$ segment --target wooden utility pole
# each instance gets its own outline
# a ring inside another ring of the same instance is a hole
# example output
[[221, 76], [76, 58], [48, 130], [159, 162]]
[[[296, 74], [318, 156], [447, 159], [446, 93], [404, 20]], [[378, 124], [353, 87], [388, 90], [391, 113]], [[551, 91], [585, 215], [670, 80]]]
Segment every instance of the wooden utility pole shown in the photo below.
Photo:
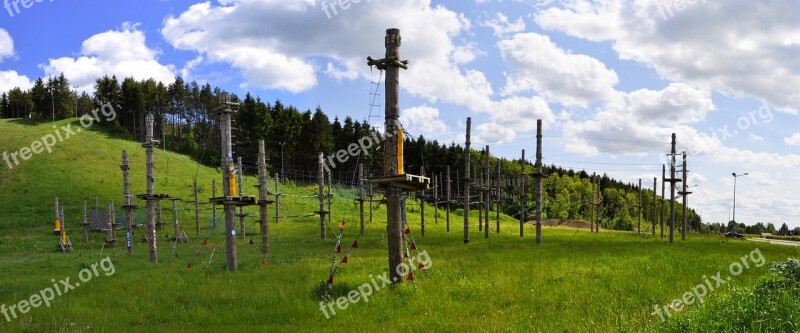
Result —
[[537, 146], [536, 159], [535, 184], [535, 193], [537, 209], [536, 212], [536, 244], [541, 246], [542, 240], [542, 207], [543, 197], [542, 180], [544, 177], [542, 165], [542, 119], [537, 119]]
[[[485, 188], [483, 183], [484, 181], [484, 175], [482, 171], [475, 173], [477, 180], [475, 190], [476, 190], [478, 199], [477, 198], [478, 209], [477, 207], [478, 215], [478, 227], [479, 231], [483, 231], [484, 203], [484, 190]], [[479, 165], [476, 169], [480, 170]]]
[[520, 223], [519, 227], [520, 237], [524, 237], [524, 224], [527, 218], [526, 214], [527, 206], [527, 197], [525, 185], [527, 176], [526, 169], [525, 151], [523, 148], [522, 153], [522, 157], [520, 161], [521, 166], [520, 181]]
[[451, 198], [451, 189], [450, 168], [449, 164], [446, 168], [446, 196], [446, 231], [450, 233], [450, 222]]
[[654, 177], [653, 182], [653, 198], [652, 219], [652, 235], [655, 236], [656, 225], [657, 213], [657, 209], [658, 207], [657, 202], [658, 197], [657, 192], [657, 177]]
[[490, 160], [491, 156], [490, 151], [490, 146], [486, 144], [485, 150], [486, 152], [485, 169], [484, 196], [485, 204], [484, 212], [485, 210], [484, 226], [484, 230], [485, 238], [489, 238], [489, 215], [491, 207], [491, 184], [490, 179], [491, 169]]
[[687, 215], [688, 195], [692, 193], [688, 191], [687, 178], [687, 154], [685, 151], [682, 153], [683, 165], [682, 172], [682, 176], [683, 190], [679, 193], [682, 197], [683, 201], [682, 214], [683, 225], [682, 226], [682, 240], [686, 241], [687, 229], [687, 221], [688, 223]]
[[402, 247], [402, 228], [403, 206], [400, 198], [402, 190], [417, 191], [428, 188], [430, 180], [424, 177], [406, 174], [403, 165], [403, 133], [399, 121], [400, 114], [399, 99], [399, 68], [407, 69], [408, 61], [400, 60], [399, 51], [401, 44], [400, 29], [387, 29], [385, 39], [386, 55], [384, 59], [376, 60], [368, 56], [368, 65], [386, 71], [385, 84], [385, 125], [383, 146], [384, 150], [384, 174], [382, 178], [370, 180], [386, 187], [386, 196], [389, 272], [392, 284], [402, 283], [402, 273], [399, 267], [403, 264]]
[[[265, 140], [259, 140], [258, 168], [259, 194], [259, 201], [260, 225], [262, 240], [262, 247], [261, 252], [265, 257], [269, 251], [268, 204], [272, 202], [268, 200], [267, 178], [268, 176], [266, 167], [265, 148]], [[276, 185], [277, 183], [277, 176], [276, 178]]]
[[[125, 201], [122, 207], [125, 212], [126, 228], [126, 247], [128, 256], [132, 255], [133, 234], [134, 216], [133, 211], [135, 211], [137, 207], [133, 203], [132, 195], [130, 190], [129, 173], [130, 169], [127, 151], [122, 151], [122, 162], [120, 166], [123, 176], [123, 192]], [[86, 223], [85, 218], [85, 200], [84, 203], [84, 223]], [[88, 224], [86, 229], [88, 230]]]
[[319, 209], [316, 213], [320, 215], [320, 223], [321, 241], [326, 239], [326, 215], [324, 199], [325, 198], [324, 191], [325, 174], [324, 169], [324, 154], [320, 152], [319, 157], [318, 184], [318, 191]]
[[465, 244], [469, 242], [469, 223], [470, 201], [470, 181], [471, 183], [470, 174], [471, 171], [470, 166], [471, 155], [470, 148], [471, 117], [467, 118], [466, 136], [465, 161], [464, 196], [464, 242]]
[[[216, 221], [217, 223], [216, 214], [216, 203], [212, 203], [212, 229], [216, 227]], [[217, 193], [216, 192], [216, 180], [212, 178], [212, 197], [216, 197]], [[196, 228], [197, 230], [197, 226], [196, 224]]]
[[200, 231], [200, 218], [199, 197], [199, 192], [197, 183], [196, 178], [193, 182], [194, 203], [195, 209], [195, 223], [196, 235], [198, 235], [199, 237]]
[[358, 200], [359, 204], [360, 230], [360, 235], [364, 236], [365, 230], [364, 202], [365, 201], [364, 194], [364, 175], [363, 164], [360, 163], [358, 166], [358, 172], [359, 196]]

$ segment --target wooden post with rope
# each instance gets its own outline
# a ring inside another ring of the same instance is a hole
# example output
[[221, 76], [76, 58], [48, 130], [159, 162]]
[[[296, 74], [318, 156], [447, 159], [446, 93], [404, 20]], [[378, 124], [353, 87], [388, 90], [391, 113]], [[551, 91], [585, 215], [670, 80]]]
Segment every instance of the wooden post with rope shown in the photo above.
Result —
[[674, 238], [675, 218], [675, 197], [676, 183], [682, 181], [675, 178], [676, 154], [676, 134], [672, 133], [671, 147], [670, 160], [671, 164], [670, 173], [670, 178], [668, 181], [670, 184], [671, 189], [670, 206], [670, 227], [669, 242], [672, 243]]
[[665, 195], [666, 173], [666, 168], [664, 164], [662, 164], [662, 176], [661, 180], [662, 185], [661, 198], [660, 213], [661, 211], [660, 218], [660, 229], [661, 227], [660, 235], [662, 239], [666, 236], [664, 235], [665, 229], [665, 220], [666, 204]]
[[196, 178], [193, 183], [194, 202], [195, 210], [195, 223], [196, 235], [198, 235], [199, 237], [200, 231], [200, 218], [199, 197], [199, 192], [197, 183]]
[[[419, 194], [420, 204], [421, 229], [421, 233], [422, 237], [425, 237], [425, 204], [426, 206], [425, 197], [425, 190], [421, 190], [423, 191], [416, 192]], [[420, 174], [423, 178], [425, 175], [425, 170], [424, 166], [420, 168]]]
[[[156, 206], [160, 207], [160, 201], [164, 199], [168, 199], [169, 195], [155, 193], [155, 181], [154, 148], [158, 147], [159, 141], [154, 139], [153, 130], [153, 126], [154, 118], [152, 113], [146, 114], [146, 129], [145, 142], [141, 144], [146, 151], [146, 194], [137, 195], [137, 197], [146, 201], [146, 216], [147, 232], [144, 238], [149, 242], [150, 260], [152, 263], [156, 263], [158, 258], [157, 251], [157, 241]], [[158, 212], [159, 224], [160, 222], [161, 213], [159, 207]], [[97, 207], [97, 198], [95, 204]]]
[[114, 205], [113, 201], [109, 201], [107, 207], [107, 228], [108, 228], [106, 237], [104, 240], [105, 244], [109, 245], [111, 244], [115, 244], [117, 240], [116, 241], [115, 224], [116, 226], [115, 219], [115, 212]]
[[639, 178], [639, 187], [638, 185], [639, 193], [639, 198], [637, 208], [638, 208], [638, 212], [637, 216], [638, 222], [637, 233], [641, 234], [641, 223], [643, 212], [642, 213], [643, 208], [642, 189], [642, 180], [643, 179]]
[[385, 39], [386, 54], [384, 58], [378, 60], [368, 57], [368, 65], [386, 71], [385, 82], [385, 125], [383, 146], [384, 150], [384, 176], [370, 181], [385, 187], [386, 192], [387, 225], [388, 243], [388, 256], [390, 280], [392, 284], [402, 283], [402, 272], [398, 269], [403, 263], [403, 242], [402, 237], [403, 233], [402, 224], [403, 206], [401, 202], [401, 192], [406, 191], [412, 192], [427, 189], [430, 184], [430, 178], [405, 174], [403, 159], [403, 132], [399, 120], [400, 113], [399, 100], [399, 68], [407, 69], [408, 61], [400, 60], [399, 51], [401, 44], [400, 29], [387, 29]]
[[280, 194], [279, 190], [279, 186], [280, 180], [279, 175], [276, 171], [275, 176], [275, 194], [274, 192], [275, 200], [275, 218], [274, 222], [277, 224], [279, 221], [280, 217], [279, 212], [280, 214], [279, 204], [281, 192]]
[[682, 221], [683, 219], [682, 228], [682, 240], [686, 241], [687, 231], [687, 221], [688, 223], [687, 215], [688, 195], [692, 193], [688, 191], [687, 178], [687, 172], [688, 174], [687, 165], [687, 152], [684, 151], [682, 154], [683, 165], [682, 166], [682, 176], [683, 190], [679, 193], [682, 197], [683, 202], [682, 203]]
[[[217, 213], [216, 209], [217, 207], [216, 203], [212, 203], [212, 228], [216, 227], [216, 220]], [[212, 197], [216, 197], [216, 179], [212, 179]], [[196, 224], [196, 228], [197, 230], [197, 226]]]
[[267, 256], [269, 249], [269, 238], [268, 215], [268, 204], [272, 203], [272, 201], [268, 200], [268, 196], [267, 177], [265, 144], [264, 140], [259, 140], [258, 169], [258, 177], [259, 201], [258, 201], [260, 217], [260, 228], [262, 239], [262, 247], [261, 251], [262, 255]]
[[496, 190], [496, 212], [495, 210], [496, 216], [496, 233], [500, 233], [500, 218], [502, 194], [501, 193], [501, 160], [498, 160], [497, 167]]
[[536, 212], [536, 245], [541, 245], [542, 241], [542, 212], [543, 198], [542, 179], [544, 178], [542, 162], [543, 155], [542, 148], [542, 119], [537, 119], [537, 135], [536, 137], [537, 141], [536, 164], [535, 166], [536, 170], [534, 174], [535, 180], [535, 193], [537, 209]]
[[658, 208], [657, 201], [658, 203], [657, 198], [658, 198], [657, 193], [657, 177], [654, 177], [653, 182], [653, 200], [652, 217], [652, 235], [654, 236], [656, 235], [655, 230], [656, 230], [657, 216], [657, 206]]
[[485, 168], [485, 182], [484, 186], [485, 206], [485, 219], [484, 232], [485, 238], [489, 238], [489, 217], [491, 206], [491, 184], [490, 179], [491, 169], [490, 160], [491, 156], [490, 151], [490, 146], [486, 145], [485, 149], [486, 153]]
[[445, 179], [446, 187], [446, 205], [445, 209], [446, 215], [446, 232], [450, 233], [450, 223], [451, 197], [451, 189], [450, 168], [449, 164], [446, 168], [446, 181]]
[[358, 199], [359, 205], [360, 233], [363, 236], [365, 233], [365, 226], [364, 203], [365, 200], [364, 195], [364, 175], [363, 164], [359, 162], [358, 169], [358, 173], [359, 195]]
[[324, 163], [324, 154], [320, 151], [319, 158], [318, 183], [318, 191], [319, 209], [316, 213], [320, 215], [320, 233], [321, 240], [326, 240], [326, 214], [328, 213], [325, 209], [325, 205], [324, 198], [325, 200], [324, 189], [325, 178]]

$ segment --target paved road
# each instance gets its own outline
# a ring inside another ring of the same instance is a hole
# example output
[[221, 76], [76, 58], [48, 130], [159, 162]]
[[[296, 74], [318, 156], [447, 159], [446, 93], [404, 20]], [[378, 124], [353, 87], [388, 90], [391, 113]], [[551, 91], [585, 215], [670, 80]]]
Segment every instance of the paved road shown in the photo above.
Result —
[[790, 241], [779, 240], [760, 238], [750, 238], [749, 240], [753, 241], [764, 242], [781, 245], [796, 246], [800, 246], [800, 242]]

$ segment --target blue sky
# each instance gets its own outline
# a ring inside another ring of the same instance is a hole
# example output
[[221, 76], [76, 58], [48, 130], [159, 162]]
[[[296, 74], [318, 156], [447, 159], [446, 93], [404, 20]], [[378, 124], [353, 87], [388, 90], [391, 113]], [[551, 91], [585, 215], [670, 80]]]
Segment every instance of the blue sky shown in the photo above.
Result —
[[[790, 0], [770, 1], [769, 5], [745, 0], [679, 2], [647, 0], [625, 1], [480, 0], [462, 1], [402, 0], [363, 0], [357, 3], [304, 0], [149, 1], [45, 0], [17, 12], [11, 7], [0, 10], [0, 90], [27, 86], [38, 77], [63, 73], [81, 90], [91, 92], [94, 78], [105, 73], [168, 81], [177, 75], [241, 94], [249, 91], [267, 101], [278, 99], [302, 109], [321, 107], [329, 116], [368, 118], [371, 81], [379, 79], [378, 71], [366, 67], [366, 56], [382, 57], [385, 28], [400, 28], [404, 38], [400, 54], [411, 61], [411, 68], [401, 74], [402, 120], [411, 133], [446, 142], [463, 142], [465, 117], [473, 117], [474, 142], [491, 145], [493, 154], [515, 159], [524, 148], [533, 156], [536, 118], [545, 119], [545, 162], [606, 174], [621, 180], [652, 185], [652, 177], [659, 177], [672, 132], [678, 133], [678, 151], [689, 151], [690, 184], [698, 184], [689, 200], [706, 221], [726, 221], [733, 194], [733, 172], [752, 174], [738, 180], [736, 220], [749, 224], [761, 221], [800, 227], [799, 177], [795, 171], [800, 164], [798, 118], [800, 75], [800, 6]], [[381, 117], [369, 120], [380, 125]]]

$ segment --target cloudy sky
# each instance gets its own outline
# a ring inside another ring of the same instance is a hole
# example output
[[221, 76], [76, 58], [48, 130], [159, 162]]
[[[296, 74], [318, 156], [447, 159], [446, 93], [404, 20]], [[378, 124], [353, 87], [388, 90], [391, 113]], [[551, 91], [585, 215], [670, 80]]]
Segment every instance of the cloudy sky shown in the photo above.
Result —
[[641, 177], [648, 188], [661, 173], [661, 164], [666, 162], [671, 133], [677, 133], [678, 150], [689, 152], [690, 185], [698, 185], [689, 199], [707, 221], [727, 221], [733, 196], [733, 172], [751, 174], [737, 181], [737, 221], [750, 224], [761, 221], [800, 227], [800, 173], [800, 119], [800, 5], [794, 0], [680, 0], [589, 1], [517, 0], [367, 0], [355, 1], [273, 0], [226, 0], [202, 2], [186, 0], [47, 0], [25, 7], [11, 0], [0, 12], [0, 92], [18, 86], [28, 89], [35, 78], [63, 73], [81, 90], [91, 92], [94, 79], [105, 74], [171, 81], [176, 75], [242, 94], [247, 90], [270, 102], [277, 99], [304, 109], [320, 106], [331, 116], [350, 116], [380, 125], [382, 109], [370, 109], [370, 94], [381, 73], [366, 66], [366, 56], [382, 57], [385, 28], [400, 28], [403, 39], [401, 55], [412, 63], [401, 75], [402, 121], [412, 134], [447, 142], [463, 143], [466, 117], [472, 116], [476, 146], [491, 145], [493, 154], [518, 158], [521, 148], [533, 155], [536, 119], [544, 119], [545, 162], [609, 175], [633, 183]]

